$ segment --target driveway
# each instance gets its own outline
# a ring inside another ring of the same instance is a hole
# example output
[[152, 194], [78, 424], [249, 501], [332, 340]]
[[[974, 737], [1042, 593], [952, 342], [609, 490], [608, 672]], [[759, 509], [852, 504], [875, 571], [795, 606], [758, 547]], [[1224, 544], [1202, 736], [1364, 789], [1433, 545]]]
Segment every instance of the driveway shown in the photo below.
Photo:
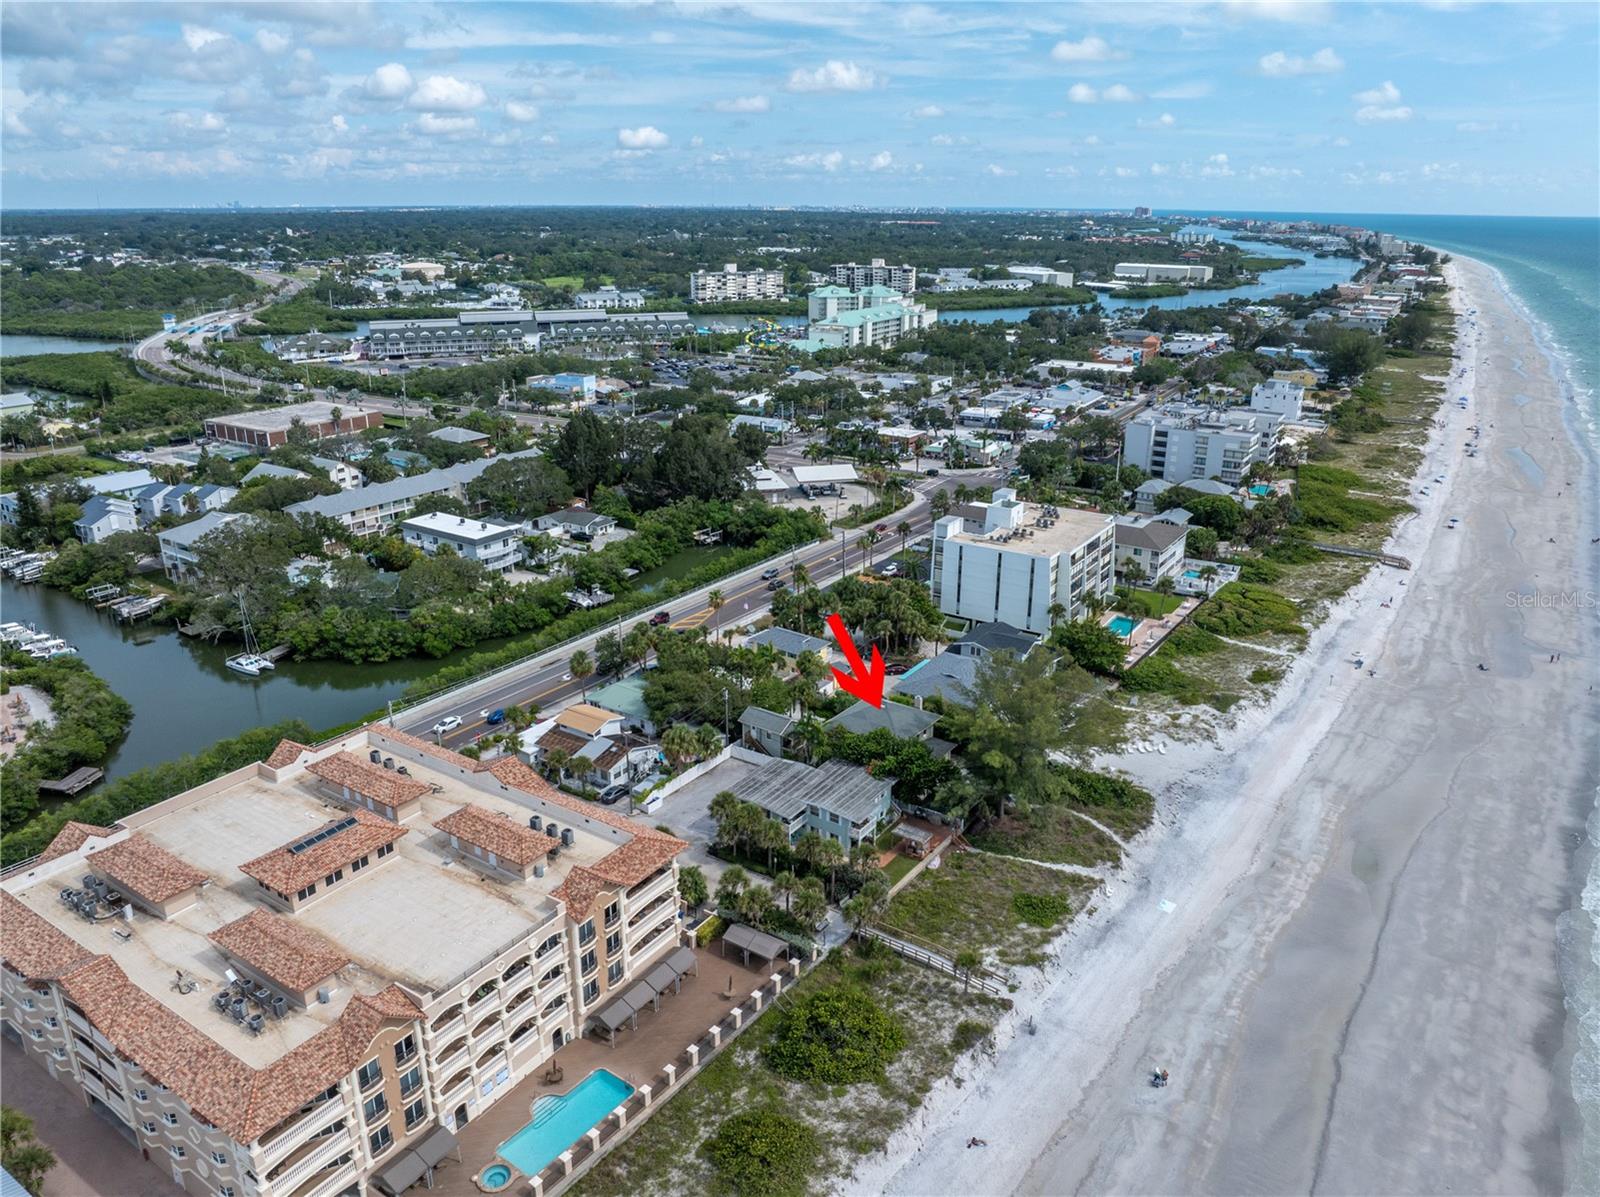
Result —
[[710, 801], [720, 792], [734, 788], [738, 782], [757, 771], [759, 766], [730, 757], [709, 772], [670, 796], [649, 816], [654, 823], [671, 828], [673, 834], [688, 841], [691, 846], [679, 856], [680, 864], [694, 864], [702, 868], [713, 891], [728, 863], [711, 856], [709, 848], [715, 833], [715, 823], [709, 812]]

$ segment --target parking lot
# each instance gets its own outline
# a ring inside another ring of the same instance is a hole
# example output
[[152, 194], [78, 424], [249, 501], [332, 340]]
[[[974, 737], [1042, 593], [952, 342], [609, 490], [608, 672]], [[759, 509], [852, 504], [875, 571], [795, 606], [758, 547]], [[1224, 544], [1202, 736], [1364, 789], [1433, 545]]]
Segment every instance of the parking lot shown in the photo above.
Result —
[[673, 834], [689, 842], [691, 846], [679, 858], [680, 864], [693, 864], [701, 867], [713, 889], [728, 864], [709, 855], [709, 847], [715, 835], [715, 824], [709, 812], [710, 801], [720, 792], [732, 789], [742, 780], [756, 771], [760, 766], [731, 757], [664, 800], [651, 816], [655, 823], [670, 828]]

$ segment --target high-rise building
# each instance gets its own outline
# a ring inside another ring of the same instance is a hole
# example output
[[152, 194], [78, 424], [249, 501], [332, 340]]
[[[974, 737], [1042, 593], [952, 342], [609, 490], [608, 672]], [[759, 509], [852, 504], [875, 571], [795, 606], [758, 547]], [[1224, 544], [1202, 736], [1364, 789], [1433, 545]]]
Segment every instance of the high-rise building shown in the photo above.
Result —
[[687, 969], [694, 953], [679, 940], [676, 858], [684, 842], [556, 790], [515, 757], [479, 763], [380, 724], [313, 747], [284, 740], [267, 759], [102, 827], [68, 822], [42, 855], [9, 873], [0, 884], [2, 1029], [56, 1082], [79, 1094], [195, 1197], [316, 1197], [406, 1189], [452, 1148], [454, 1130], [504, 1097], [644, 974]]

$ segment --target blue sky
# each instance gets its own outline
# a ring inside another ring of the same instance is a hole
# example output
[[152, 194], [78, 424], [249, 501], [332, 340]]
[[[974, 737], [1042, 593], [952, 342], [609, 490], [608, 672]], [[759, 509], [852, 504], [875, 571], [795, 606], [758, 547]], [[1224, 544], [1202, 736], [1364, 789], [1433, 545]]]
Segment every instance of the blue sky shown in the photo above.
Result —
[[8, 3], [2, 13], [0, 197], [6, 207], [466, 203], [994, 205], [1595, 215], [1600, 192], [1596, 4], [1238, 2], [1166, 4], [708, 3], [579, 4], [181, 3]]

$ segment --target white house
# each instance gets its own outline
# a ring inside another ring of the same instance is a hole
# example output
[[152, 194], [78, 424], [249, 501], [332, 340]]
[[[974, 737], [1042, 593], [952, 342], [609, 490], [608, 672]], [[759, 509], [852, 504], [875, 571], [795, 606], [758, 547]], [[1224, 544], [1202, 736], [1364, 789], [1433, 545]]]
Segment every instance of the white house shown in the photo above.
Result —
[[403, 539], [429, 556], [435, 556], [442, 547], [448, 547], [461, 557], [479, 562], [489, 572], [502, 573], [515, 567], [522, 560], [521, 525], [476, 519], [439, 512], [431, 512], [406, 519], [400, 524]]
[[985, 623], [999, 621], [1030, 632], [1045, 633], [1054, 623], [1053, 607], [1064, 609], [1066, 618], [1074, 619], [1086, 614], [1089, 595], [1109, 595], [1114, 585], [1115, 526], [1111, 516], [1019, 501], [1013, 488], [1000, 488], [989, 503], [975, 505], [985, 513], [982, 527], [959, 516], [947, 516], [935, 523], [930, 566], [930, 590], [934, 603], [946, 614]]

